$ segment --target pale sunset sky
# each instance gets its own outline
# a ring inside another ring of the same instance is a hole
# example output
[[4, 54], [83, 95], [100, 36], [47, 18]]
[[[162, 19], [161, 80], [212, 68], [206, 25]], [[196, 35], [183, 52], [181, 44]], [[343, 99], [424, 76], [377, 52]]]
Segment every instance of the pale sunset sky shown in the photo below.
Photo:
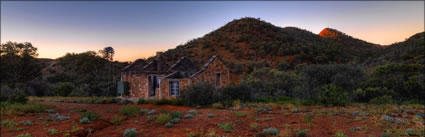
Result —
[[97, 51], [107, 46], [112, 46], [116, 52], [114, 60], [125, 61], [132, 61], [136, 59], [155, 55], [156, 51], [164, 51], [195, 38], [201, 37], [235, 19], [246, 17], [260, 18], [279, 27], [294, 26], [311, 31], [316, 34], [327, 27], [336, 29], [354, 37], [374, 43], [384, 45], [402, 41], [416, 33], [424, 31], [424, 1], [409, 1], [405, 2], [389, 1], [318, 1], [314, 2], [278, 1], [186, 1], [179, 2], [175, 1], [163, 1], [159, 2], [145, 1], [127, 1], [121, 2], [113, 1], [1, 1], [1, 44], [7, 41], [20, 42], [31, 42], [38, 50], [39, 58], [58, 58], [69, 52]]

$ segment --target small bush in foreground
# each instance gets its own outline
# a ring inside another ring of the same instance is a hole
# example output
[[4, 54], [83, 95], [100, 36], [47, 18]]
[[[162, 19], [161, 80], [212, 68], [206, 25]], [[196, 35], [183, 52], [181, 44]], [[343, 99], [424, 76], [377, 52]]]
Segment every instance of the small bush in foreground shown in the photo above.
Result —
[[224, 109], [224, 107], [222, 103], [214, 103], [213, 105], [212, 103], [212, 108], [217, 109]]
[[232, 132], [234, 128], [232, 124], [230, 123], [222, 123], [224, 124], [220, 124], [217, 126], [225, 132]]
[[348, 94], [345, 90], [338, 86], [334, 84], [329, 84], [327, 85], [326, 85], [322, 88], [321, 89], [319, 93], [319, 98], [318, 96], [319, 101], [325, 105], [332, 106], [346, 106], [344, 105], [348, 104]]
[[274, 128], [266, 128], [268, 129], [263, 129], [263, 134], [266, 135], [270, 135], [274, 136], [279, 134], [280, 131], [278, 129]]
[[89, 119], [90, 118], [84, 117], [81, 119], [80, 118], [80, 122], [79, 120], [80, 124], [87, 124], [91, 122]]
[[343, 131], [340, 130], [338, 131], [334, 134], [334, 137], [347, 137]]
[[183, 113], [179, 111], [174, 112], [170, 113], [171, 117], [174, 118], [181, 118], [183, 115]]
[[214, 116], [214, 114], [210, 113], [208, 114], [208, 118], [213, 118]]
[[53, 128], [54, 129], [49, 129], [48, 132], [53, 135], [57, 134], [57, 130]]
[[48, 109], [54, 108], [54, 106], [38, 104], [34, 103], [22, 104], [13, 104], [5, 102], [1, 102], [0, 105], [0, 111], [1, 115], [16, 115], [28, 113], [40, 113]]
[[15, 137], [32, 137], [31, 134], [27, 133], [23, 134], [19, 134], [18, 136]]
[[159, 124], [164, 124], [169, 122], [173, 119], [172, 118], [170, 114], [163, 113], [161, 114], [157, 117], [156, 118], [156, 122]]
[[234, 114], [234, 115], [238, 117], [244, 117], [248, 115], [244, 112], [238, 111], [236, 111], [232, 113]]
[[140, 108], [136, 106], [125, 106], [121, 108], [120, 113], [121, 114], [129, 116], [137, 116], [140, 111]]
[[390, 96], [385, 95], [383, 96], [374, 98], [370, 100], [371, 105], [372, 104], [376, 104], [380, 105], [385, 104], [392, 104], [392, 97]]
[[310, 131], [307, 129], [297, 129], [297, 132], [296, 133], [298, 137], [306, 137], [308, 132]]
[[193, 115], [196, 115], [197, 113], [197, 111], [195, 110], [190, 110], [189, 113]]
[[137, 133], [137, 132], [135, 128], [130, 128], [132, 129], [126, 129], [124, 133], [124, 136], [127, 137], [136, 137]]
[[170, 128], [174, 125], [170, 122], [167, 122], [165, 125], [166, 128]]
[[126, 118], [124, 116], [114, 115], [113, 117], [112, 115], [111, 122], [113, 125], [120, 125], [121, 121], [122, 121]]
[[97, 119], [98, 118], [103, 117], [101, 115], [95, 112], [91, 111], [86, 111], [88, 112], [83, 112], [80, 117], [80, 119], [86, 118], [91, 121], [93, 121]]
[[23, 124], [26, 126], [34, 124], [29, 120], [25, 120]]
[[192, 118], [194, 116], [191, 114], [187, 114], [183, 117], [186, 119]]
[[14, 128], [18, 125], [17, 124], [14, 120], [4, 120], [0, 122], [1, 126], [3, 126], [9, 129], [10, 130], [16, 129]]
[[142, 98], [140, 98], [139, 100], [138, 98], [137, 104], [146, 104], [148, 102]]

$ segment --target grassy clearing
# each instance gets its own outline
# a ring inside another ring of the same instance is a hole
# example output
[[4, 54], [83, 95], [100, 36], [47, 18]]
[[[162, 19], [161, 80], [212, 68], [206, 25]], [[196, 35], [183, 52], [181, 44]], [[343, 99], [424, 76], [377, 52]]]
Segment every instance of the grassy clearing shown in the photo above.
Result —
[[37, 104], [37, 103], [19, 104], [11, 104], [6, 102], [2, 102], [0, 103], [1, 111], [0, 109], [1, 115], [1, 116], [14, 115], [22, 115], [28, 113], [39, 113], [44, 111], [47, 109], [51, 109], [56, 107], [49, 105]]
[[78, 103], [97, 104], [107, 104], [116, 103], [120, 101], [120, 99], [115, 97], [69, 97], [55, 96], [51, 96], [39, 97], [31, 96], [27, 98], [31, 101], [50, 101], [59, 102]]

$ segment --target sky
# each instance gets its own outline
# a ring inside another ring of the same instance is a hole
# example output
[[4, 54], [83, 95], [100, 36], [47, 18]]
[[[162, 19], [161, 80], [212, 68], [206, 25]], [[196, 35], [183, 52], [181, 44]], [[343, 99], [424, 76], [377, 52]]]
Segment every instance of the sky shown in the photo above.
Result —
[[38, 48], [39, 58], [57, 58], [72, 52], [78, 53], [91, 50], [97, 51], [111, 45], [115, 50], [114, 60], [125, 61], [133, 61], [138, 58], [145, 58], [155, 55], [157, 51], [165, 51], [195, 38], [201, 37], [235, 19], [246, 17], [252, 17], [259, 18], [280, 27], [293, 26], [308, 30], [316, 34], [326, 27], [334, 28], [356, 38], [383, 45], [387, 45], [402, 41], [415, 34], [424, 31], [424, 1], [410, 1], [406, 2], [388, 1], [320, 1], [311, 2], [281, 1], [164, 1], [157, 2], [147, 1], [15, 1], [1, 1], [1, 44], [8, 41], [19, 42], [30, 42]]

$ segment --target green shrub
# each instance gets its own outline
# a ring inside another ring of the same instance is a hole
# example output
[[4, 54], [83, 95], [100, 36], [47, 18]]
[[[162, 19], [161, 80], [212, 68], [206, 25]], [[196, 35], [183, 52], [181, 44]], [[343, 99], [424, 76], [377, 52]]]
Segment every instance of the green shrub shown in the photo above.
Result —
[[81, 118], [79, 122], [81, 123], [79, 124], [87, 124], [91, 122], [89, 119], [90, 118], [84, 117], [82, 118]]
[[263, 134], [266, 135], [270, 135], [274, 136], [279, 134], [280, 131], [278, 129], [274, 128], [266, 128], [268, 129], [263, 129]]
[[32, 137], [31, 134], [27, 133], [23, 134], [20, 134], [15, 137]]
[[53, 135], [57, 134], [57, 130], [53, 128], [54, 129], [48, 129], [48, 132]]
[[148, 102], [142, 98], [141, 98], [137, 100], [137, 104], [146, 104]]
[[189, 113], [193, 115], [196, 115], [197, 113], [197, 111], [195, 110], [189, 110]]
[[342, 131], [341, 130], [337, 131], [334, 135], [334, 137], [347, 137], [347, 135], [344, 135], [346, 134]]
[[120, 113], [121, 114], [129, 116], [133, 117], [131, 116], [137, 116], [139, 114], [140, 110], [141, 109], [137, 106], [125, 106], [121, 108]]
[[348, 93], [343, 89], [334, 84], [330, 84], [326, 85], [322, 88], [321, 88], [318, 99], [319, 99], [319, 101], [325, 105], [336, 106], [344, 106], [348, 103], [347, 98], [348, 100]]
[[173, 118], [171, 121], [171, 123], [175, 124], [179, 122], [180, 120], [180, 118]]
[[140, 113], [144, 114], [148, 114], [146, 113], [150, 112], [146, 109], [140, 109]]
[[298, 129], [296, 130], [297, 132], [296, 133], [298, 137], [306, 137], [308, 132], [310, 131], [307, 129]]
[[9, 129], [10, 130], [12, 130], [16, 128], [17, 124], [14, 120], [4, 120], [0, 122], [1, 126], [3, 126]]
[[137, 133], [137, 130], [134, 128], [130, 128], [132, 129], [126, 129], [124, 133], [124, 136], [127, 137], [136, 137]]
[[67, 96], [75, 89], [75, 85], [73, 83], [69, 82], [59, 82], [54, 89], [54, 94], [57, 96]]
[[238, 117], [244, 117], [248, 115], [244, 112], [238, 111], [234, 111], [233, 114]]
[[224, 123], [220, 124], [217, 126], [225, 132], [232, 132], [234, 128], [232, 124], [230, 123]]
[[210, 113], [208, 114], [208, 118], [213, 118], [214, 116], [214, 114]]
[[166, 128], [170, 128], [174, 125], [170, 122], [167, 122], [165, 125]]
[[156, 122], [159, 124], [164, 124], [170, 122], [172, 119], [171, 115], [167, 113], [162, 113], [157, 117], [156, 118]]
[[125, 117], [117, 115], [114, 115], [113, 117], [112, 115], [111, 122], [113, 125], [120, 125], [121, 121], [125, 120]]
[[390, 96], [385, 95], [383, 96], [374, 98], [369, 102], [372, 104], [392, 104], [392, 97]]
[[179, 111], [174, 112], [170, 113], [171, 117], [174, 118], [181, 118], [183, 115], [183, 113]]
[[183, 117], [186, 119], [192, 118], [194, 116], [191, 114], [187, 114]]
[[86, 111], [88, 112], [83, 112], [80, 117], [80, 119], [87, 118], [89, 119], [87, 120], [93, 121], [97, 119], [98, 118], [103, 117], [101, 115], [95, 112], [91, 111]]
[[152, 110], [149, 112], [148, 111], [148, 115], [153, 115], [157, 113], [158, 112], [154, 109]]
[[212, 108], [217, 109], [224, 109], [224, 108], [223, 104], [219, 103], [214, 103], [213, 105], [212, 103]]
[[178, 97], [180, 98], [184, 101], [186, 105], [209, 105], [219, 100], [219, 95], [217, 91], [216, 93], [216, 89], [215, 86], [209, 83], [205, 82], [196, 82], [198, 83], [192, 85], [187, 88], [183, 89], [185, 90], [181, 92], [182, 94]]
[[18, 103], [23, 104], [27, 103], [28, 99], [26, 95], [25, 97], [25, 94], [21, 92], [18, 93], [13, 95], [12, 95], [8, 97], [8, 102], [11, 103]]
[[26, 126], [34, 124], [29, 120], [25, 120], [24, 123], [25, 127]]

